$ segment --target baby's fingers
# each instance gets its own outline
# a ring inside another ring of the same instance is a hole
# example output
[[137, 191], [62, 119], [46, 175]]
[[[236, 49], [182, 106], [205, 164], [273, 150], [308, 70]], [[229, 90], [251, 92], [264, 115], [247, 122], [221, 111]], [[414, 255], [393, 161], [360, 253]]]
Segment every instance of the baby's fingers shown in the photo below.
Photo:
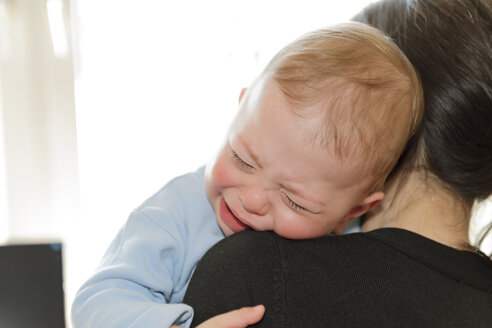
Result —
[[254, 307], [245, 307], [222, 314], [211, 318], [196, 327], [198, 328], [244, 328], [248, 326], [256, 323], [261, 320], [264, 314], [265, 310], [264, 305], [258, 305]]

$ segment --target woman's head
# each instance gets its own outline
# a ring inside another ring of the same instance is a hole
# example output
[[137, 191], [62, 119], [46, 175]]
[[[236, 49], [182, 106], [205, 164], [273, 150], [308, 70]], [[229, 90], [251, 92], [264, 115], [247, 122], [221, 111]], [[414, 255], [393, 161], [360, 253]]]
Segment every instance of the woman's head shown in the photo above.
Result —
[[487, 198], [492, 193], [492, 5], [486, 0], [389, 0], [372, 4], [353, 19], [365, 23], [380, 29], [395, 41], [412, 63], [420, 75], [424, 91], [425, 107], [424, 118], [418, 133], [409, 145], [397, 168], [400, 172], [408, 168], [412, 170], [422, 168], [427, 175], [434, 177], [446, 188], [469, 205], [475, 200]]

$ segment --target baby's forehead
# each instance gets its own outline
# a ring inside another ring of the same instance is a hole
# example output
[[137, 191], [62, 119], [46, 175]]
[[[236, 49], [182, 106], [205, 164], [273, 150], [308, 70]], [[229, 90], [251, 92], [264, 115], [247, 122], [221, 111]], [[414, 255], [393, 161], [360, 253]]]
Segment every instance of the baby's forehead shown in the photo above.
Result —
[[[327, 128], [325, 124], [319, 123], [318, 128], [310, 131], [310, 138], [306, 140], [305, 147], [312, 149], [313, 153], [318, 154], [319, 161], [324, 164], [319, 172], [320, 178], [341, 189], [351, 188], [358, 190], [366, 190], [377, 181], [382, 179], [382, 174], [379, 168], [385, 165], [385, 161], [391, 161], [400, 154], [396, 150], [390, 153], [386, 151], [378, 151], [376, 145], [369, 147], [363, 137], [355, 130], [351, 124], [344, 123], [334, 120], [332, 128]], [[315, 119], [316, 115], [315, 113], [308, 119]], [[305, 116], [299, 119], [307, 119]]]
[[270, 166], [277, 168], [274, 174], [277, 178], [277, 181], [281, 181], [286, 184], [300, 189], [310, 190], [319, 194], [319, 196], [328, 194], [333, 196], [333, 192], [340, 192], [346, 190], [352, 190], [355, 197], [358, 192], [366, 189], [370, 182], [371, 178], [369, 174], [363, 174], [361, 169], [362, 161], [349, 158], [342, 160], [332, 153], [322, 148], [314, 149], [310, 143], [305, 148], [313, 148], [312, 155], [303, 157], [296, 157], [287, 162], [282, 161], [281, 166], [276, 165]]
[[281, 103], [282, 109], [295, 117], [299, 124], [310, 127], [308, 135], [304, 140], [306, 147], [310, 147], [315, 151], [328, 154], [344, 166], [346, 180], [355, 183], [351, 178], [352, 172], [356, 172], [359, 176], [363, 173], [370, 174], [382, 163], [382, 156], [393, 159], [399, 155], [397, 150], [392, 151], [384, 139], [392, 140], [401, 139], [405, 142], [404, 128], [398, 130], [398, 123], [391, 121], [392, 115], [385, 116], [384, 104], [379, 103], [384, 95], [368, 91], [356, 84], [343, 78], [337, 77], [326, 79], [316, 88], [301, 86], [305, 91], [306, 97], [301, 99], [292, 97], [285, 93], [281, 86], [275, 79], [263, 77], [248, 90], [248, 100], [245, 106], [254, 112], [254, 108], [264, 101], [269, 104], [268, 100], [272, 95], [286, 99]]

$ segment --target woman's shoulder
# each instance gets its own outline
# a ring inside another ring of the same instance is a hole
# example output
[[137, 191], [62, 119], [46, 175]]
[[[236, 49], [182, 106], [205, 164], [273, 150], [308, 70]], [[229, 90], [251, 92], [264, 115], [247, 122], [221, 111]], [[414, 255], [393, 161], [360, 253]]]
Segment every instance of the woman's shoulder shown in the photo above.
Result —
[[[393, 228], [384, 228], [364, 233], [357, 233], [304, 240], [292, 240], [281, 237], [272, 232], [257, 232], [249, 230], [227, 237], [212, 248], [207, 255], [216, 261], [222, 257], [227, 258], [231, 265], [246, 268], [252, 265], [257, 266], [276, 266], [295, 275], [307, 270], [324, 270], [328, 272], [335, 269], [339, 272], [357, 272], [376, 275], [381, 273], [388, 276], [401, 274], [410, 271], [424, 275], [429, 271], [438, 276], [445, 276], [450, 279], [473, 288], [492, 293], [492, 261], [472, 252], [458, 250], [444, 245], [408, 230]], [[388, 268], [388, 263], [392, 264], [391, 269], [380, 272], [381, 267]]]

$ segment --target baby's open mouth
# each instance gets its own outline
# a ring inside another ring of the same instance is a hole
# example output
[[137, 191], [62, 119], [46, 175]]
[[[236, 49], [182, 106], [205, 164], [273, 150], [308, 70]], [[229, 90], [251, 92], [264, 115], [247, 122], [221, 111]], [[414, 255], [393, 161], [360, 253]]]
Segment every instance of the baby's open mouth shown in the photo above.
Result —
[[223, 197], [220, 202], [220, 215], [223, 221], [234, 233], [249, 229], [251, 227], [244, 223], [236, 216], [234, 214], [228, 205], [225, 201]]

